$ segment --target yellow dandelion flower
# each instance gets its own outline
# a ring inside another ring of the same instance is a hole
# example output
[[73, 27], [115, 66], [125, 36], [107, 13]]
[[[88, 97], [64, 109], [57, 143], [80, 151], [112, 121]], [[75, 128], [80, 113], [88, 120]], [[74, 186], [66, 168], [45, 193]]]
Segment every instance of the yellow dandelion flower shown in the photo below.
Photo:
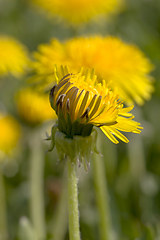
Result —
[[60, 16], [74, 23], [79, 23], [87, 21], [91, 19], [91, 18], [100, 14], [109, 14], [118, 11], [122, 8], [122, 5], [123, 1], [121, 0], [86, 0], [67, 0], [69, 1], [61, 0], [52, 0], [48, 1], [42, 0], [32, 0], [35, 4], [39, 6], [43, 9], [47, 10], [48, 13], [58, 16]]
[[11, 116], [9, 115], [5, 115], [1, 113], [0, 114], [0, 150], [3, 152], [7, 154], [11, 152], [13, 148], [15, 148], [17, 144], [18, 140], [20, 136], [20, 126], [16, 120]]
[[28, 67], [29, 60], [26, 48], [19, 42], [15, 39], [11, 37], [5, 36], [0, 36], [0, 76], [3, 75], [10, 73], [15, 76], [18, 77], [25, 73]]
[[59, 75], [57, 79], [63, 75], [69, 73], [61, 79], [50, 91], [50, 102], [53, 109], [55, 110], [58, 117], [58, 125], [59, 131], [64, 133], [68, 138], [72, 138], [76, 135], [80, 135], [83, 137], [90, 136], [93, 126], [99, 127], [109, 139], [113, 142], [117, 144], [118, 142], [117, 138], [118, 138], [126, 143], [130, 141], [120, 132], [128, 132], [139, 133], [142, 128], [139, 123], [133, 121], [133, 116], [130, 112], [134, 106], [124, 108], [122, 102], [118, 98], [118, 94], [113, 92], [106, 86], [106, 82], [98, 83], [96, 76], [93, 71], [88, 71], [84, 75], [82, 70], [79, 74], [70, 74], [68, 69], [66, 68], [62, 70], [63, 74]]
[[49, 119], [55, 119], [55, 115], [53, 111], [51, 110], [48, 98], [48, 95], [44, 94], [37, 93], [35, 90], [28, 88], [26, 89], [22, 89], [17, 93], [16, 98], [17, 109], [19, 114], [24, 120], [32, 125], [39, 124]]
[[151, 77], [149, 74], [154, 67], [141, 51], [136, 46], [127, 44], [123, 42], [119, 39], [115, 37], [101, 37], [97, 36], [97, 37], [82, 38], [82, 37], [69, 40], [63, 43], [60, 42], [55, 39], [52, 40], [50, 45], [39, 45], [39, 51], [34, 54], [35, 58], [37, 61], [33, 63], [33, 66], [36, 70], [38, 75], [49, 74], [53, 73], [54, 64], [68, 66], [70, 70], [74, 72], [79, 71], [80, 67], [87, 68], [94, 68], [98, 77], [99, 82], [103, 79], [105, 79], [108, 85], [113, 89], [117, 88], [121, 99], [128, 104], [132, 104], [134, 100], [137, 104], [142, 105], [144, 102], [144, 100], [149, 100], [151, 95], [154, 89], [152, 85]]

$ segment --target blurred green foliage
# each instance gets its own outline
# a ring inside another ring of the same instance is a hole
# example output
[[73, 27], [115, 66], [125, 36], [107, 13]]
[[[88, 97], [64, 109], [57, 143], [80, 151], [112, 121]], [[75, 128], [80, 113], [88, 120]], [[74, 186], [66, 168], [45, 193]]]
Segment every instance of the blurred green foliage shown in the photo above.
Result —
[[[54, 37], [62, 40], [81, 35], [93, 35], [98, 34], [119, 36], [122, 40], [138, 45], [155, 66], [155, 69], [152, 75], [155, 79], [155, 91], [150, 101], [145, 103], [143, 107], [135, 107], [136, 120], [141, 123], [144, 128], [140, 137], [129, 135], [132, 152], [135, 152], [135, 162], [131, 163], [131, 159], [129, 155], [130, 150], [126, 144], [122, 143], [116, 146], [109, 142], [109, 140], [103, 136], [104, 159], [106, 167], [106, 173], [109, 189], [112, 220], [115, 235], [117, 240], [145, 240], [160, 239], [160, 126], [159, 122], [160, 116], [160, 56], [159, 52], [160, 46], [160, 0], [143, 0], [139, 1], [131, 0], [126, 0], [126, 5], [122, 12], [106, 21], [95, 23], [91, 22], [76, 28], [65, 23], [50, 19], [33, 7], [30, 1], [24, 0], [0, 0], [0, 33], [13, 36], [27, 46], [30, 52], [35, 51], [39, 43], [48, 43], [50, 38]], [[16, 109], [14, 99], [15, 92], [22, 86], [27, 84], [24, 76], [20, 81], [11, 76], [0, 79], [0, 107], [6, 108], [8, 112], [17, 118], [23, 128], [23, 132], [18, 155], [13, 159], [6, 161], [3, 165], [3, 173], [5, 178], [5, 182], [7, 203], [7, 211], [10, 240], [14, 239], [18, 240], [18, 228], [20, 219], [24, 216], [30, 218], [29, 207], [30, 192], [29, 187], [29, 181], [30, 167], [29, 162], [31, 151], [29, 144], [29, 135], [33, 130], [31, 127], [26, 125], [18, 115]], [[92, 161], [90, 173], [86, 174], [83, 169], [79, 169], [79, 199], [80, 215], [81, 235], [83, 240], [98, 240], [98, 220], [92, 175]], [[63, 162], [57, 165], [57, 155], [55, 149], [53, 152], [45, 154], [44, 187], [46, 222], [48, 234], [48, 239], [50, 239], [52, 230], [52, 219], [55, 213], [60, 196], [62, 187], [62, 178], [64, 166]], [[45, 135], [45, 131], [48, 131], [53, 123], [49, 123], [37, 128], [36, 131], [41, 132], [41, 143], [44, 153], [48, 148], [48, 143], [43, 142]], [[66, 233], [66, 240], [68, 239], [68, 233]], [[140, 170], [140, 164], [144, 165]], [[141, 156], [142, 159], [137, 159]]]

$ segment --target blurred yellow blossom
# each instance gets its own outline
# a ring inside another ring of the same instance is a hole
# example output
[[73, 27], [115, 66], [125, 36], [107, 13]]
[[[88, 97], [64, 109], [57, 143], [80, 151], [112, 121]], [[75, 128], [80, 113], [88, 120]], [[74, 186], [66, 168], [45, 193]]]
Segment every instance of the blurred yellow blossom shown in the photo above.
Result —
[[100, 14], [108, 14], [119, 11], [122, 7], [122, 5], [123, 1], [121, 0], [74, 0], [67, 0], [69, 1], [63, 0], [47, 0], [49, 1], [41, 0], [32, 0], [35, 4], [39, 6], [43, 9], [47, 10], [47, 12], [51, 15], [60, 16], [68, 20], [73, 23], [79, 23], [87, 21], [91, 19], [91, 18]]
[[3, 75], [10, 73], [15, 76], [18, 77], [19, 77], [23, 74], [24, 74], [28, 67], [29, 61], [28, 54], [25, 46], [20, 43], [20, 42], [13, 38], [8, 36], [1, 36], [0, 34], [0, 76]]
[[50, 107], [48, 95], [36, 92], [35, 90], [30, 88], [25, 88], [27, 89], [21, 89], [17, 94], [15, 100], [16, 98], [17, 109], [20, 116], [28, 123], [32, 125], [39, 124], [48, 119], [55, 119], [55, 115], [53, 111], [52, 111]]
[[[149, 100], [152, 93], [154, 89], [152, 83], [152, 79], [149, 74], [153, 67], [151, 63], [139, 48], [133, 45], [127, 44], [123, 42], [119, 39], [115, 37], [102, 37], [99, 36], [95, 37], [91, 37], [85, 38], [81, 37], [72, 39], [62, 43], [55, 39], [52, 40], [50, 44], [43, 44], [38, 47], [38, 52], [35, 53], [34, 56], [36, 60], [33, 64], [38, 76], [40, 76], [53, 73], [54, 64], [66, 66], [67, 65], [72, 72], [76, 72], [80, 67], [87, 68], [94, 68], [96, 73], [98, 77], [99, 82], [105, 79], [108, 85], [113, 89], [117, 88], [121, 99], [128, 104], [132, 104], [134, 100], [137, 104], [142, 105], [144, 102], [144, 100]], [[51, 77], [49, 81], [53, 81]], [[46, 76], [46, 82], [48, 79]]]
[[3, 152], [7, 154], [9, 153], [15, 148], [20, 136], [20, 126], [18, 122], [11, 116], [9, 115], [5, 115], [1, 113], [0, 114], [0, 150]]

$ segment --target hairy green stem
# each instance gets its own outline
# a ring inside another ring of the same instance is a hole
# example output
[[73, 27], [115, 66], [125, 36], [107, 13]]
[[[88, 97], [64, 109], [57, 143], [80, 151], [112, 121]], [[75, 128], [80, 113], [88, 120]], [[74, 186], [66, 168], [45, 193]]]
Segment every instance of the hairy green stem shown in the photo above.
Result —
[[[92, 164], [93, 166], [93, 175], [95, 188], [95, 192], [98, 210], [99, 216], [99, 221], [100, 235], [101, 235], [100, 239], [103, 240], [110, 240], [112, 239], [111, 234], [111, 222], [109, 203], [109, 199], [107, 187], [107, 181], [105, 173], [105, 165], [104, 163], [105, 159], [99, 155], [94, 153], [93, 156]], [[99, 147], [98, 150], [100, 150]]]
[[131, 143], [127, 144], [129, 157], [130, 163], [130, 170], [131, 176], [134, 182], [137, 183], [139, 181], [145, 176], [146, 172], [145, 160], [143, 144], [142, 137], [140, 136], [134, 136], [134, 135], [130, 137], [130, 142]]
[[[67, 198], [66, 181], [66, 175], [65, 173], [64, 175], [63, 184], [62, 188], [63, 187], [60, 198], [58, 206], [56, 210], [56, 211], [53, 223], [53, 227], [52, 236], [53, 234], [52, 240], [63, 240], [65, 239], [65, 235], [67, 231], [67, 221], [68, 223], [67, 214]], [[64, 172], [66, 173], [66, 171]]]
[[8, 239], [7, 224], [7, 219], [6, 206], [5, 193], [5, 189], [3, 177], [1, 170], [0, 168], [0, 240], [6, 240]]
[[69, 223], [69, 232], [70, 240], [80, 240], [79, 224], [79, 220], [78, 203], [78, 196], [77, 183], [76, 164], [75, 162], [71, 162], [69, 158], [67, 160], [68, 179], [68, 205]]
[[[130, 165], [130, 172], [133, 182], [136, 183], [140, 181], [146, 174], [147, 173], [146, 169], [145, 156], [144, 152], [143, 139], [142, 135], [132, 134], [130, 137], [130, 142], [127, 144], [129, 157]], [[137, 106], [134, 107], [135, 114], [140, 121], [141, 123], [142, 115], [142, 109]]]
[[37, 235], [37, 239], [40, 240], [46, 239], [45, 221], [44, 200], [44, 184], [43, 180], [44, 170], [44, 152], [42, 148], [39, 135], [35, 132], [30, 138], [31, 155], [30, 162], [30, 188], [31, 192], [30, 203], [30, 210], [31, 220], [35, 231]]

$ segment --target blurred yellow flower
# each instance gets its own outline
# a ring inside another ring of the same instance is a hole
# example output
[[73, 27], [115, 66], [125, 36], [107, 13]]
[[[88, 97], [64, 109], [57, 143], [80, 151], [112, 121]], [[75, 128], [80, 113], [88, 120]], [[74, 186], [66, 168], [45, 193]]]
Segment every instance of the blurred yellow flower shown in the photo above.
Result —
[[0, 150], [3, 152], [7, 154], [11, 152], [16, 146], [17, 143], [20, 136], [20, 126], [16, 120], [11, 116], [9, 115], [5, 115], [1, 113], [0, 114]]
[[[119, 100], [117, 93], [112, 92], [106, 85], [105, 81], [102, 82], [102, 84], [97, 82], [97, 78], [93, 71], [88, 70], [85, 74], [81, 71], [80, 73], [76, 74], [69, 73], [69, 69], [65, 68], [63, 70], [63, 74], [57, 76], [58, 83], [51, 89], [50, 94], [50, 102], [53, 109], [55, 110], [58, 117], [58, 127], [59, 131], [65, 133], [68, 138], [72, 138], [76, 135], [80, 135], [83, 137], [90, 136], [93, 126], [99, 127], [109, 139], [117, 145], [118, 141], [116, 137], [125, 142], [129, 142], [128, 139], [120, 132], [127, 132], [140, 133], [142, 128], [139, 123], [132, 120], [134, 116], [128, 112], [132, 110], [133, 106], [125, 108], [123, 106], [122, 101]], [[59, 82], [59, 77], [63, 76], [63, 77]], [[68, 74], [64, 76], [64, 74]]]
[[23, 74], [24, 74], [28, 67], [29, 61], [29, 60], [26, 48], [20, 42], [15, 39], [11, 37], [5, 36], [0, 36], [0, 76], [3, 75], [10, 73], [15, 76], [18, 77], [19, 77]]
[[32, 89], [28, 88], [24, 89], [21, 89], [17, 94], [15, 100], [16, 98], [17, 109], [20, 116], [28, 123], [32, 125], [39, 124], [43, 122], [48, 119], [55, 119], [55, 115], [53, 111], [52, 111], [50, 107], [48, 95], [46, 94], [41, 94]]
[[112, 13], [118, 11], [122, 8], [122, 5], [123, 1], [121, 0], [69, 0], [68, 1], [64, 0], [47, 0], [49, 1], [41, 0], [32, 0], [32, 2], [39, 6], [43, 9], [47, 10], [47, 12], [51, 15], [61, 16], [62, 17], [72, 22], [73, 23], [79, 23], [87, 21], [91, 19], [91, 18], [100, 14], [107, 14]]
[[[132, 104], [134, 100], [137, 104], [142, 105], [144, 102], [144, 100], [149, 100], [152, 93], [154, 89], [152, 85], [151, 77], [149, 74], [153, 67], [149, 60], [136, 46], [127, 44], [123, 42], [119, 39], [115, 37], [102, 37], [99, 36], [95, 37], [83, 38], [81, 37], [72, 39], [62, 43], [55, 39], [53, 39], [49, 45], [45, 44], [39, 46], [38, 51], [34, 55], [37, 61], [33, 63], [33, 67], [35, 68], [38, 75], [41, 76], [44, 74], [49, 74], [53, 73], [54, 64], [66, 66], [67, 65], [72, 72], [78, 71], [80, 67], [87, 68], [94, 68], [100, 82], [105, 79], [108, 85], [113, 89], [117, 88], [121, 99], [128, 104]], [[48, 80], [52, 82], [52, 77]], [[46, 82], [48, 79], [46, 77]]]

